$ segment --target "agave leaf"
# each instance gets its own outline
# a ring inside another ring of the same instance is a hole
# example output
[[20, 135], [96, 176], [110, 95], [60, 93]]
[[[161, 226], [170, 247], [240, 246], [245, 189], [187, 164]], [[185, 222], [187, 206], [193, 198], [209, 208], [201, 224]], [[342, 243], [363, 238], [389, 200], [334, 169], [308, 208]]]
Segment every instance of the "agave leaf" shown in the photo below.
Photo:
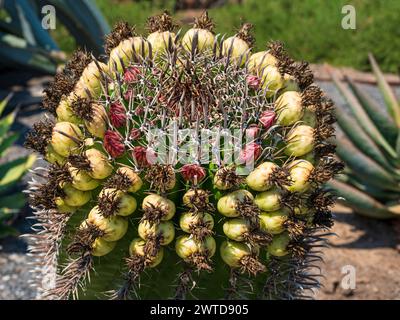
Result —
[[373, 122], [365, 111], [360, 103], [354, 95], [345, 84], [340, 81], [335, 73], [335, 71], [331, 70], [330, 73], [333, 80], [335, 84], [339, 90], [343, 95], [351, 108], [352, 112], [359, 122], [367, 134], [393, 158], [397, 158], [396, 152], [390, 145], [379, 131]]
[[72, 35], [76, 38], [79, 45], [97, 54], [102, 53], [102, 42], [105, 34], [109, 33], [109, 28], [104, 18], [91, 0], [74, 1], [56, 0], [51, 1], [33, 0], [4, 0], [2, 4], [10, 17], [12, 22], [6, 22], [0, 21], [0, 60], [2, 65], [15, 64], [25, 67], [29, 67], [52, 74], [56, 73], [56, 63], [51, 54], [55, 55], [60, 52], [59, 48], [47, 30], [43, 29], [41, 22], [41, 13], [38, 9], [49, 4], [54, 6], [57, 10], [57, 19], [66, 25]]
[[396, 151], [400, 156], [400, 129], [399, 132], [396, 142]]
[[18, 236], [19, 233], [18, 232], [16, 229], [10, 226], [2, 224], [0, 224], [0, 239], [10, 236]]
[[[17, 111], [16, 109], [15, 111], [4, 118], [0, 119], [0, 157], [4, 155], [2, 154], [18, 139], [19, 135], [16, 133], [8, 135], [7, 134], [8, 131], [14, 121]], [[9, 94], [4, 100], [0, 102], [0, 115], [1, 115], [12, 96], [12, 94]]]
[[12, 97], [13, 94], [9, 94], [5, 99], [2, 99], [4, 100], [0, 102], [0, 115], [2, 114], [6, 106]]
[[387, 201], [392, 200], [397, 200], [399, 196], [398, 197], [398, 193], [383, 189], [372, 186], [359, 178], [354, 173], [350, 172], [345, 174], [342, 174], [336, 177], [337, 180], [341, 181], [353, 186], [369, 195], [374, 198]]
[[8, 23], [13, 30], [13, 34], [17, 35], [22, 37], [23, 35], [21, 23], [18, 15], [18, 11], [14, 0], [3, 0], [1, 3], [2, 7], [6, 10], [11, 19], [12, 20]]
[[53, 5], [57, 10], [57, 18], [66, 26], [69, 31], [76, 39], [78, 44], [97, 54], [102, 53], [103, 51], [103, 45], [104, 35], [109, 32], [109, 27], [102, 15], [93, 2], [89, 0], [77, 1], [72, 1], [68, 2], [60, 0], [45, 1], [45, 2]]
[[48, 52], [33, 47], [29, 47], [27, 43], [24, 39], [13, 36], [14, 35], [0, 33], [0, 56], [2, 65], [11, 64], [17, 64], [26, 67], [46, 72], [52, 74], [56, 72], [56, 64]]
[[387, 203], [388, 209], [392, 212], [397, 215], [396, 217], [398, 218], [400, 215], [400, 203], [399, 205], [398, 201], [392, 201], [391, 203]]
[[16, 110], [5, 117], [1, 119], [0, 120], [0, 137], [2, 137], [6, 135], [6, 134], [9, 130], [11, 126], [14, 122], [17, 112], [17, 110]]
[[20, 209], [24, 206], [26, 201], [25, 196], [23, 193], [16, 193], [11, 195], [5, 196], [1, 196], [0, 199], [0, 208], [16, 209]]
[[337, 154], [345, 162], [347, 166], [351, 168], [354, 173], [367, 181], [372, 185], [381, 188], [399, 191], [400, 189], [398, 182], [394, 179], [393, 174], [388, 173], [387, 171], [370, 158], [366, 156], [355, 147], [351, 141], [346, 138], [342, 131], [338, 127], [337, 134]]
[[393, 171], [393, 168], [387, 160], [380, 150], [372, 140], [365, 132], [352, 115], [349, 114], [344, 111], [336, 109], [335, 114], [338, 123], [347, 136], [353, 143], [355, 146], [378, 163], [384, 167], [387, 171]]
[[0, 224], [7, 220], [11, 218], [14, 213], [11, 209], [3, 207], [0, 207]]
[[377, 79], [379, 89], [380, 89], [386, 103], [389, 113], [393, 116], [396, 123], [399, 128], [400, 126], [400, 106], [393, 91], [385, 79], [383, 74], [380, 69], [373, 55], [369, 53], [368, 57], [374, 73]]
[[386, 111], [370, 96], [366, 90], [362, 90], [360, 86], [355, 83], [350, 77], [346, 77], [349, 84], [354, 93], [359, 100], [370, 117], [382, 134], [382, 135], [386, 137], [389, 143], [394, 146], [396, 142], [398, 135], [398, 129], [396, 124]]
[[2, 157], [8, 148], [18, 139], [19, 135], [18, 133], [14, 133], [5, 137], [0, 137], [0, 157]]
[[27, 18], [29, 17], [32, 21], [33, 25], [37, 19], [37, 17], [32, 16], [31, 11], [31, 7], [30, 9], [29, 4], [24, 1], [19, 0], [15, 0], [15, 4], [18, 14], [19, 19], [21, 24], [23, 38], [31, 45], [35, 46], [37, 43], [30, 24], [29, 23]]
[[32, 166], [36, 159], [36, 155], [30, 155], [26, 157], [22, 157], [12, 161], [0, 165], [0, 193], [7, 189], [11, 187], [18, 182], [18, 181], [28, 169]]
[[387, 219], [395, 217], [395, 214], [388, 210], [385, 205], [381, 203], [375, 199], [369, 196], [365, 193], [345, 183], [334, 180], [330, 180], [326, 185], [326, 187], [334, 192], [338, 196], [344, 199], [338, 201], [351, 208], [356, 212], [362, 215], [373, 218], [380, 219]]
[[19, 32], [19, 28], [18, 31], [15, 26], [10, 22], [5, 22], [0, 20], [0, 32], [12, 34], [16, 36], [20, 37], [24, 36]]

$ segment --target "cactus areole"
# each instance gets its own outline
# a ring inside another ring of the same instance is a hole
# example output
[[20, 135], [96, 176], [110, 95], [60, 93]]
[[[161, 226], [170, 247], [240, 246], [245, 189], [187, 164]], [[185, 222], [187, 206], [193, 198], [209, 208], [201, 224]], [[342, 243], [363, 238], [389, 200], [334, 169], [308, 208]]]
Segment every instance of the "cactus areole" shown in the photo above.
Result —
[[[31, 252], [41, 280], [45, 275], [53, 279], [47, 283], [39, 282], [40, 298], [57, 299], [81, 298], [142, 299], [154, 298], [171, 299], [212, 298], [288, 299], [308, 296], [306, 291], [319, 286], [318, 280], [308, 273], [318, 259], [315, 248], [325, 244], [325, 235], [332, 224], [331, 209], [333, 198], [320, 188], [343, 167], [334, 158], [334, 149], [327, 140], [333, 135], [331, 106], [314, 82], [307, 63], [292, 60], [279, 42], [270, 43], [263, 54], [252, 53], [251, 25], [247, 23], [233, 36], [221, 36], [213, 32], [213, 23], [205, 13], [183, 37], [167, 12], [149, 19], [149, 38], [139, 36], [127, 23], [119, 23], [106, 39], [107, 61], [99, 61], [82, 51], [77, 52], [45, 93], [44, 106], [50, 114], [44, 121], [37, 123], [27, 137], [26, 146], [42, 154], [50, 166], [38, 169], [29, 191], [31, 203], [39, 228], [38, 233], [30, 235]], [[315, 114], [313, 124], [302, 120], [306, 109]]]

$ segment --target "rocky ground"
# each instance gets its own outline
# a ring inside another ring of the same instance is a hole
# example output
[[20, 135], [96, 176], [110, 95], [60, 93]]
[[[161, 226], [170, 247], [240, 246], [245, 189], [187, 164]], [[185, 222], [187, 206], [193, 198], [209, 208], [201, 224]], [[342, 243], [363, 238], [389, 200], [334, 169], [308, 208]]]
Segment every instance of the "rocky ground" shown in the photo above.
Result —
[[[379, 221], [365, 218], [352, 214], [348, 209], [338, 206], [334, 209], [336, 221], [332, 231], [338, 235], [331, 238], [331, 247], [324, 251], [324, 257], [325, 263], [322, 268], [322, 274], [326, 277], [322, 282], [324, 287], [316, 293], [316, 299], [400, 299], [400, 252], [396, 250], [397, 240], [391, 221]], [[355, 290], [346, 287], [346, 273], [354, 267], [355, 274]]]
[[[331, 247], [324, 251], [325, 263], [322, 267], [322, 274], [326, 277], [323, 281], [324, 287], [316, 292], [316, 299], [400, 299], [400, 255], [396, 248], [397, 241], [392, 222], [372, 220], [351, 214], [347, 209], [337, 206], [335, 210], [336, 223], [333, 229], [337, 236], [331, 238]], [[28, 259], [25, 242], [21, 239], [6, 239], [0, 242], [0, 299], [34, 299], [36, 292], [28, 285], [33, 276], [29, 273]], [[24, 134], [29, 127], [42, 116], [35, 107], [22, 109], [15, 130]], [[342, 268], [347, 266], [354, 267], [355, 273], [355, 290], [342, 287], [344, 275]], [[25, 218], [28, 213], [27, 209], [15, 223], [22, 234], [29, 231], [29, 223]], [[324, 90], [338, 103], [343, 103], [337, 92], [329, 82], [321, 83]], [[22, 147], [16, 146], [9, 157], [14, 157], [24, 152]], [[380, 100], [377, 90], [372, 86], [365, 86], [373, 96]]]
[[27, 263], [27, 256], [23, 253], [0, 253], [0, 299], [4, 300], [25, 299], [35, 299], [35, 290], [28, 285], [31, 277]]

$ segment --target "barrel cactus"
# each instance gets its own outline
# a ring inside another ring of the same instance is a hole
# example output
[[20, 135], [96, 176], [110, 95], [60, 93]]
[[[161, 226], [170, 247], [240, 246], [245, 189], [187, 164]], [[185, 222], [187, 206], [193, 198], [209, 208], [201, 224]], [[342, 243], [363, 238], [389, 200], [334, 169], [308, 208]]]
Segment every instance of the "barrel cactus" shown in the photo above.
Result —
[[330, 208], [336, 199], [321, 188], [343, 166], [333, 158], [335, 147], [326, 141], [333, 135], [333, 105], [313, 82], [313, 77], [307, 63], [292, 60], [279, 42], [270, 43], [266, 51], [252, 53], [251, 24], [245, 23], [232, 38], [215, 35], [213, 23], [206, 13], [197, 19], [193, 27], [181, 37], [170, 15], [164, 13], [148, 19], [149, 35], [145, 38], [136, 34], [133, 28], [126, 23], [118, 23], [105, 42], [107, 61], [101, 61], [79, 50], [46, 91], [43, 105], [51, 115], [35, 125], [27, 137], [26, 145], [42, 154], [50, 166], [37, 169], [29, 193], [37, 221], [36, 234], [31, 235], [31, 249], [41, 280], [44, 272], [50, 280], [39, 285], [42, 298], [67, 299], [77, 297], [84, 299], [101, 298], [121, 299], [154, 298], [190, 299], [195, 298], [227, 298], [287, 299], [308, 296], [307, 290], [318, 286], [318, 276], [312, 271], [320, 259], [316, 248], [324, 246], [332, 223]]
[[337, 136], [337, 154], [346, 165], [346, 171], [334, 180], [329, 182], [328, 186], [340, 196], [340, 202], [353, 209], [357, 213], [369, 217], [380, 219], [399, 217], [400, 165], [399, 159], [400, 149], [400, 138], [399, 134], [400, 122], [400, 105], [393, 90], [385, 79], [377, 63], [371, 53], [369, 59], [386, 107], [379, 105], [375, 99], [349, 76], [345, 79], [347, 83], [340, 81], [335, 73], [331, 73], [335, 84], [347, 103], [348, 108], [338, 107], [336, 113], [338, 125]]

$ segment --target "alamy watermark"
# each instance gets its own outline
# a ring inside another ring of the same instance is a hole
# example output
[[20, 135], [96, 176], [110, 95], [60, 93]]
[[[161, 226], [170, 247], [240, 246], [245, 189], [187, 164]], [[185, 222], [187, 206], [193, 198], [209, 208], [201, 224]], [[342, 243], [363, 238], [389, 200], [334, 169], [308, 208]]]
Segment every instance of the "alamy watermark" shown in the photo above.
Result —
[[356, 28], [356, 10], [354, 6], [350, 5], [346, 5], [342, 7], [341, 13], [344, 15], [341, 21], [341, 25], [343, 29], [348, 30], [355, 30]]
[[342, 279], [341, 284], [342, 289], [347, 290], [354, 290], [356, 287], [356, 269], [354, 266], [350, 265], [346, 265], [341, 268], [341, 273], [344, 275]]
[[256, 140], [256, 132], [252, 130], [232, 129], [234, 130], [216, 128], [212, 129], [178, 129], [172, 124], [169, 129], [165, 130], [155, 128], [148, 131], [146, 135], [147, 144], [151, 151], [146, 154], [147, 159], [149, 163], [174, 164], [194, 164], [192, 163], [205, 164], [214, 163], [226, 165], [234, 164], [240, 165], [241, 174], [245, 174], [251, 172], [254, 168], [255, 161], [261, 156], [262, 148]]
[[42, 24], [42, 28], [46, 30], [52, 30], [56, 29], [56, 10], [54, 6], [50, 5], [45, 5], [44, 7], [43, 5], [41, 12], [44, 16], [43, 16], [41, 24]]

